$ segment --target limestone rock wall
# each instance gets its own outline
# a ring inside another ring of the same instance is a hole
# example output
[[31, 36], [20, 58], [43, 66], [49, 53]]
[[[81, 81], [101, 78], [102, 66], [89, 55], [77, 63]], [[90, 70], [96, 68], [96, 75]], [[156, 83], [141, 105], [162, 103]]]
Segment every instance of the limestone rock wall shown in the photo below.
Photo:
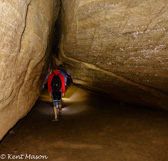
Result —
[[81, 84], [91, 89], [99, 91], [115, 98], [126, 102], [144, 105], [159, 108], [168, 109], [168, 26], [168, 5], [167, 0], [162, 0], [158, 1], [152, 0], [89, 0], [75, 0], [71, 1], [67, 0], [62, 0], [62, 33], [60, 46], [62, 59], [66, 64], [76, 83]]
[[50, 43], [53, 25], [57, 17], [59, 9], [59, 0], [1, 0], [0, 3], [0, 140], [8, 130], [21, 118], [30, 110], [39, 96], [46, 73], [48, 66], [45, 64], [50, 60], [49, 52], [49, 48], [48, 44]]

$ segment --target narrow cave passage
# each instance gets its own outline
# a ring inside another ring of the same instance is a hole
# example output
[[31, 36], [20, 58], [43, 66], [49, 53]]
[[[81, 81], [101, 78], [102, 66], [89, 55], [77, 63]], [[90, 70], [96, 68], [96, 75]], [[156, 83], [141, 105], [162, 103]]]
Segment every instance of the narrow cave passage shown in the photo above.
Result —
[[53, 111], [51, 102], [46, 89], [42, 94], [34, 107], [29, 114], [18, 123], [8, 134], [0, 144], [0, 152], [5, 155], [12, 154], [12, 156], [18, 156], [23, 153], [24, 158], [27, 154], [32, 157], [35, 155], [40, 155], [47, 156], [49, 161], [83, 161], [87, 160], [108, 161], [114, 160], [119, 161], [127, 160], [132, 161], [154, 161], [158, 160], [165, 161], [168, 157], [166, 149], [168, 144], [167, 140], [168, 126], [168, 114], [161, 111], [154, 110], [121, 104], [115, 103], [109, 100], [101, 99], [100, 96], [89, 93], [88, 92], [73, 85], [71, 85], [66, 92], [65, 97], [63, 100], [63, 115], [58, 122], [52, 122], [53, 116]]
[[[167, 150], [168, 144], [168, 113], [157, 109], [168, 109], [167, 66], [167, 17], [168, 5], [165, 6], [165, 0], [156, 2], [155, 0], [137, 1], [103, 0], [30, 0], [10, 0], [6, 1], [0, 1], [1, 24], [2, 30], [0, 29], [0, 102], [0, 137], [6, 136], [0, 142], [0, 160], [37, 160], [60, 161], [168, 161], [168, 155]], [[51, 99], [48, 94], [46, 87], [38, 100], [42, 87], [45, 86], [44, 80], [49, 72], [50, 66], [56, 65], [57, 60], [65, 64], [65, 69], [72, 73], [74, 84], [69, 85], [63, 99], [63, 115], [59, 117], [59, 122], [52, 122], [54, 115]], [[132, 104], [132, 105], [122, 103], [107, 99], [104, 95], [114, 98], [118, 100]], [[148, 107], [153, 107], [154, 109], [145, 108], [142, 104]], [[96, 94], [91, 92], [92, 90], [98, 93]]]

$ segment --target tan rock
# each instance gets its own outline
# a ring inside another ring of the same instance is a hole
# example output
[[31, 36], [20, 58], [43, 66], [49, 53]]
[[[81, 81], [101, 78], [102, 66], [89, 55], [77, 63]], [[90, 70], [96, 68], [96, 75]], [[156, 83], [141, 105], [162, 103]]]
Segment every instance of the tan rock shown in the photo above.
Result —
[[1, 0], [0, 3], [0, 66], [0, 122], [0, 140], [8, 130], [21, 118], [30, 110], [39, 96], [46, 73], [48, 67], [45, 63], [49, 61], [49, 49], [48, 44], [51, 38], [50, 34], [52, 30], [54, 22], [58, 14], [59, 6], [59, 1], [55, 0], [46, 0], [48, 1], [40, 0]]
[[166, 0], [157, 1], [153, 0], [147, 0], [143, 1], [135, 0], [83, 0], [76, 0], [72, 1], [66, 0], [62, 0], [63, 9], [62, 12], [62, 25], [63, 31], [62, 35], [61, 50], [62, 59], [67, 65], [74, 78], [76, 83], [82, 84], [93, 90], [97, 90], [112, 96], [112, 97], [129, 103], [138, 104], [159, 108], [168, 109], [168, 59], [167, 55], [168, 39], [168, 30], [167, 26], [168, 22], [168, 5]]
[[[119, 0], [62, 0], [62, 33], [60, 45], [61, 60], [65, 63], [73, 77], [75, 83], [80, 84], [90, 89], [101, 92], [116, 99], [135, 104], [139, 104], [159, 108], [168, 109], [168, 78], [168, 61], [167, 52], [168, 34], [167, 29], [168, 19], [168, 5], [166, 0], [154, 1], [156, 0], [127, 0], [123, 1]], [[50, 60], [50, 44], [53, 25], [58, 14], [59, 8], [59, 0], [0, 0], [0, 91], [0, 139], [4, 136], [7, 131], [21, 118], [26, 115], [32, 107], [39, 96], [46, 75]]]

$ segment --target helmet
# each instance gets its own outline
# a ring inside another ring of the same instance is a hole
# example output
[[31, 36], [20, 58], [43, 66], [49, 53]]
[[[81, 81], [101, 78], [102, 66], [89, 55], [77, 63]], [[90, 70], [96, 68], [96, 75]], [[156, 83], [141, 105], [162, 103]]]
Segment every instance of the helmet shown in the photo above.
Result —
[[59, 67], [58, 66], [54, 66], [51, 68], [53, 72], [53, 70], [59, 70]]

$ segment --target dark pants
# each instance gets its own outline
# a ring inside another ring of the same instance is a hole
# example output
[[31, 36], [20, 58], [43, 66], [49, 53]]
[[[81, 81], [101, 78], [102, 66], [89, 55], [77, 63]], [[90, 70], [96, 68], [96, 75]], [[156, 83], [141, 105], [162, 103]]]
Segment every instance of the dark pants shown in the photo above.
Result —
[[57, 106], [62, 104], [62, 91], [57, 91], [59, 92], [55, 91], [51, 91], [52, 98], [53, 106], [54, 106], [58, 108], [59, 107]]

